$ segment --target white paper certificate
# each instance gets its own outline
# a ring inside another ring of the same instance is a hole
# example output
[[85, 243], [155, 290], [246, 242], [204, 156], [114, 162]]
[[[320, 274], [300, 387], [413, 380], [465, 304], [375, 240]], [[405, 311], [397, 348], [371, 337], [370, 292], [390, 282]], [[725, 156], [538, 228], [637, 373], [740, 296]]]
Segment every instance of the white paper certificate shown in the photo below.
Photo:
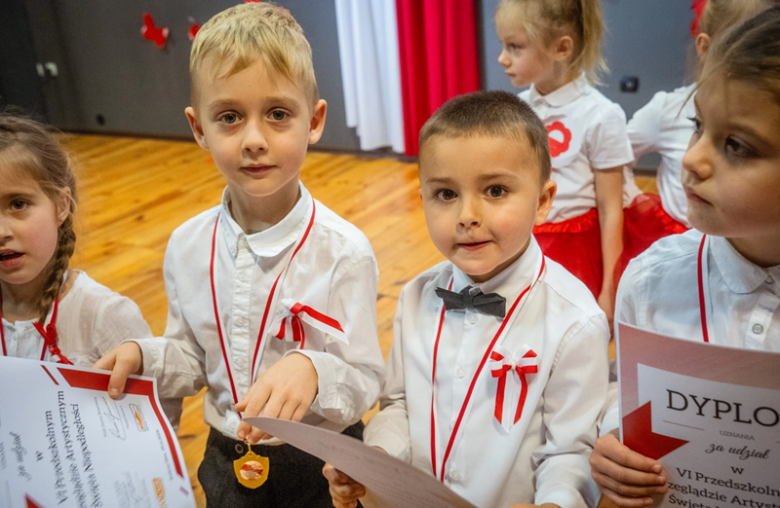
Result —
[[460, 497], [433, 476], [397, 459], [366, 445], [361, 441], [324, 429], [294, 422], [259, 417], [244, 419], [250, 424], [273, 435], [281, 440], [329, 463], [365, 486], [368, 495], [360, 500], [366, 508], [475, 508], [472, 504]]
[[657, 498], [657, 506], [695, 508], [780, 508], [780, 354], [761, 351], [741, 350], [664, 337], [619, 324], [619, 352], [621, 384], [622, 437], [627, 446], [661, 462], [669, 477], [669, 493]]
[[108, 374], [100, 371], [16, 358], [0, 357], [0, 506], [12, 508], [91, 507], [164, 508], [195, 507], [194, 497], [176, 436], [161, 409], [154, 379], [134, 377], [128, 380], [125, 393], [117, 402], [107, 396]]

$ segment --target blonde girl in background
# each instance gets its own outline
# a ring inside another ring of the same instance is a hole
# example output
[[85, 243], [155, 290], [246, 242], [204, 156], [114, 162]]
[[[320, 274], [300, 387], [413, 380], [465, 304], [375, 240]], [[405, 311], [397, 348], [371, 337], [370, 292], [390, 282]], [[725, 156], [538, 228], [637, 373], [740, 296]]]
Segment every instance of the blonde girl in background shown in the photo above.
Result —
[[497, 32], [504, 48], [498, 59], [515, 87], [530, 85], [530, 89], [519, 94], [520, 98], [528, 102], [546, 126], [549, 133], [553, 180], [557, 183], [558, 191], [546, 223], [534, 229], [534, 235], [545, 254], [565, 267], [587, 285], [611, 321], [613, 313], [613, 296], [616, 285], [614, 270], [623, 246], [623, 167], [634, 160], [626, 129], [626, 119], [623, 110], [593, 87], [597, 80], [597, 71], [606, 69], [600, 50], [602, 31], [602, 14], [599, 0], [501, 0], [496, 15]]

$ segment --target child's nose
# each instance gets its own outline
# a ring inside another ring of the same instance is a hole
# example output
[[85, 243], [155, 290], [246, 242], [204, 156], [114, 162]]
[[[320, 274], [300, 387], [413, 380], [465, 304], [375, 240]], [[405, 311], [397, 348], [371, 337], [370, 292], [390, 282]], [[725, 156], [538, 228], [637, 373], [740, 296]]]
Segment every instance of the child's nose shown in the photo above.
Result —
[[266, 138], [260, 126], [256, 122], [248, 121], [244, 133], [242, 147], [243, 150], [249, 152], [262, 152], [267, 150], [268, 146]]
[[499, 55], [498, 59], [498, 63], [504, 67], [508, 66], [510, 62], [507, 54], [506, 49], [502, 49], [501, 53]]
[[699, 180], [704, 180], [712, 176], [712, 151], [711, 142], [707, 136], [703, 135], [697, 138], [692, 138], [688, 148], [682, 160], [682, 166], [685, 171], [694, 174]]
[[480, 225], [480, 219], [479, 206], [477, 200], [466, 198], [462, 200], [462, 205], [460, 209], [459, 220], [459, 226], [468, 228]]

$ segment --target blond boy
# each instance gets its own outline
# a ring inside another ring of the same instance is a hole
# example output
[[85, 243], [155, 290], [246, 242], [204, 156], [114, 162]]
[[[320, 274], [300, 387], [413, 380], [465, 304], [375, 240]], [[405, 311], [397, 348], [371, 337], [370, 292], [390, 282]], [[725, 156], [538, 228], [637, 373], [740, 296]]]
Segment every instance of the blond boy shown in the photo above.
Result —
[[109, 392], [113, 397], [121, 394], [128, 374], [137, 373], [157, 377], [161, 395], [186, 397], [207, 386], [203, 417], [212, 428], [198, 475], [210, 506], [256, 506], [317, 507], [330, 505], [327, 483], [319, 473], [322, 463], [242, 422], [240, 418], [259, 415], [299, 421], [362, 437], [361, 416], [374, 404], [385, 369], [376, 335], [375, 301], [378, 271], [371, 247], [364, 234], [313, 199], [298, 178], [308, 145], [317, 142], [325, 125], [326, 103], [319, 98], [311, 60], [311, 49], [298, 24], [287, 11], [268, 3], [249, 3], [220, 12], [200, 29], [191, 52], [192, 106], [185, 111], [197, 143], [211, 152], [214, 162], [227, 181], [221, 204], [189, 220], [173, 233], [166, 253], [164, 273], [169, 305], [168, 322], [164, 337], [125, 343], [97, 364], [113, 371]]
[[[420, 188], [427, 225], [433, 243], [448, 260], [420, 274], [402, 290], [394, 325], [394, 339], [379, 413], [367, 424], [365, 441], [432, 474], [475, 505], [484, 508], [506, 508], [517, 503], [579, 508], [596, 505], [589, 483], [588, 456], [596, 436], [596, 422], [606, 396], [608, 327], [606, 319], [587, 287], [555, 262], [545, 258], [531, 233], [534, 225], [544, 223], [555, 195], [556, 185], [550, 178], [550, 160], [546, 129], [527, 104], [506, 92], [479, 92], [455, 98], [440, 108], [422, 130], [420, 145]], [[323, 472], [330, 482], [335, 507], [353, 507], [366, 490], [328, 465]]]

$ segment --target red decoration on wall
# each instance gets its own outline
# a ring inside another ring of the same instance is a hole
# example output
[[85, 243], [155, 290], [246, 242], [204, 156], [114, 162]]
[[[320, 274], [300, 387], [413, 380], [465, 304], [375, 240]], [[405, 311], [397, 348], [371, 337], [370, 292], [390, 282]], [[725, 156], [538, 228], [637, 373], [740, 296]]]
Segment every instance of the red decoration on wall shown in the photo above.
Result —
[[562, 136], [562, 140], [559, 141], [551, 136], [549, 136], [549, 145], [551, 157], [554, 158], [568, 151], [572, 137], [572, 133], [563, 123], [556, 121], [547, 127], [548, 135], [554, 132], [560, 132]]
[[690, 31], [691, 35], [695, 37], [700, 33], [700, 20], [707, 2], [707, 0], [693, 0], [693, 3], [691, 7], [695, 14], [695, 17], [691, 24]]
[[170, 31], [167, 27], [161, 28], [157, 28], [152, 17], [148, 12], [143, 15], [143, 21], [144, 25], [141, 29], [142, 36], [146, 39], [155, 42], [159, 49], [163, 49]]
[[188, 37], [190, 41], [194, 41], [195, 38], [200, 28], [200, 25], [196, 23], [192, 23], [188, 31]]

